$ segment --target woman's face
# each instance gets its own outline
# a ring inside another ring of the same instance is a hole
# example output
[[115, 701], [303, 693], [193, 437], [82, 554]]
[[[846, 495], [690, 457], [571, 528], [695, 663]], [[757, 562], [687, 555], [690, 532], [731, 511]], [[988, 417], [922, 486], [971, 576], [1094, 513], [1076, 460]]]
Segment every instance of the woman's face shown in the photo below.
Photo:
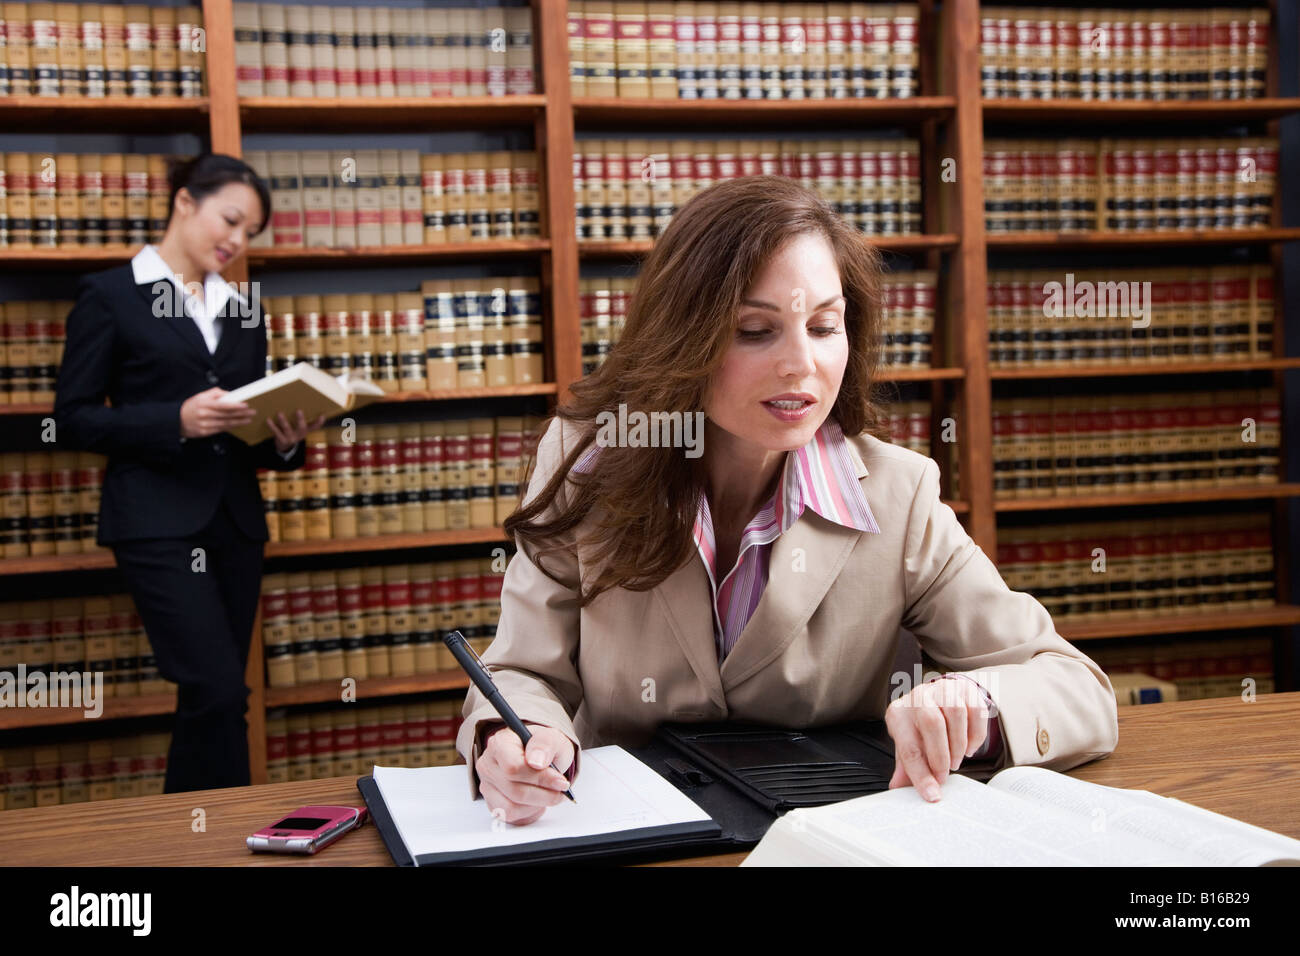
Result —
[[[706, 398], [705, 411], [710, 420], [736, 438], [767, 451], [790, 451], [807, 445], [831, 411], [839, 391], [849, 353], [842, 286], [831, 245], [819, 233], [796, 236], [777, 253], [746, 292], [739, 310], [737, 331]], [[806, 402], [793, 411], [776, 408], [770, 401], [793, 394]]]
[[193, 261], [206, 271], [221, 272], [242, 254], [262, 221], [263, 211], [258, 193], [246, 183], [230, 182], [196, 204], [187, 190], [178, 193], [177, 206], [182, 215], [181, 237], [186, 251]]

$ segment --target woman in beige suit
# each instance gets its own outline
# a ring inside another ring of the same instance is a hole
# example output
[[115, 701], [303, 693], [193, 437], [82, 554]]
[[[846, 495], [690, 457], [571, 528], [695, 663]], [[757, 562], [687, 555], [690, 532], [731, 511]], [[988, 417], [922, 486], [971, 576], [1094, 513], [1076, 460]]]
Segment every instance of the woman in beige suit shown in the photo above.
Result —
[[[898, 756], [891, 786], [915, 785], [929, 801], [966, 756], [1064, 769], [1113, 751], [1117, 737], [1116, 705], [1109, 682], [1098, 666], [1058, 635], [1041, 603], [1009, 588], [939, 497], [939, 470], [931, 459], [888, 442], [887, 418], [875, 394], [881, 339], [881, 260], [874, 248], [815, 194], [788, 178], [762, 176], [727, 180], [702, 191], [679, 209], [643, 265], [621, 339], [599, 370], [571, 387], [575, 398], [544, 429], [523, 505], [504, 524], [519, 546], [506, 571], [497, 635], [484, 658], [500, 689], [534, 733], [526, 751], [477, 690], [470, 689], [456, 746], [468, 762], [471, 793], [511, 824], [535, 822], [577, 776], [582, 746], [641, 743], [661, 721], [736, 720], [805, 727], [883, 716]], [[902, 628], [914, 633], [926, 658], [944, 669], [913, 687], [910, 674], [890, 673]]]

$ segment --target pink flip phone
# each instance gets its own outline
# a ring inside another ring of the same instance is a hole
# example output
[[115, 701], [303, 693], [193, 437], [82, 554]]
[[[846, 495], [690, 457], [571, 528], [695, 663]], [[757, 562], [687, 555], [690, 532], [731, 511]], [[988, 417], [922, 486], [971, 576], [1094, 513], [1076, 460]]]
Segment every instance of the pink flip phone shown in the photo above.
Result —
[[312, 854], [340, 837], [345, 833], [362, 825], [368, 814], [367, 807], [333, 806], [303, 806], [289, 816], [247, 837], [246, 844], [253, 851], [285, 853]]

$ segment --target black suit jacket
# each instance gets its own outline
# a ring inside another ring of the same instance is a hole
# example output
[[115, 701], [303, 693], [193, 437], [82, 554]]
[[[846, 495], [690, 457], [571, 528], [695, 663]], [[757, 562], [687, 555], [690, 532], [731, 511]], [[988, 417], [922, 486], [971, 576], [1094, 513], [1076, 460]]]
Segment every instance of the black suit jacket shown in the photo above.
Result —
[[54, 415], [56, 448], [94, 451], [107, 456], [96, 541], [102, 545], [130, 539], [186, 536], [207, 526], [224, 495], [240, 528], [254, 540], [269, 539], [256, 467], [285, 471], [302, 467], [306, 449], [302, 441], [288, 460], [277, 453], [272, 437], [252, 447], [229, 433], [181, 440], [180, 407], [188, 397], [217, 385], [229, 391], [264, 376], [267, 345], [261, 310], [253, 296], [252, 315], [241, 315], [241, 306], [233, 294], [222, 311], [221, 335], [217, 351], [211, 354], [195, 321], [178, 306], [171, 281], [136, 283], [129, 263], [83, 276], [77, 286], [75, 306], [67, 317], [65, 346], [57, 380]]

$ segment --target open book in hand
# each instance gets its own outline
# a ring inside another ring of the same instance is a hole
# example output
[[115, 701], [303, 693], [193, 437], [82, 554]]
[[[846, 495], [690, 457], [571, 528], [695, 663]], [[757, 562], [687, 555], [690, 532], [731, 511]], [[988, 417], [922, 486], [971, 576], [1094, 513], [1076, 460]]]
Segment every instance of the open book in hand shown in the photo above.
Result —
[[1030, 866], [1233, 866], [1300, 865], [1300, 841], [1180, 801], [1145, 791], [1100, 786], [1037, 766], [1005, 768], [984, 785], [957, 774], [947, 776], [938, 803], [928, 803], [910, 786], [814, 808], [792, 810], [776, 821], [741, 865]]
[[300, 362], [290, 367], [231, 391], [225, 397], [231, 403], [244, 402], [257, 410], [259, 416], [247, 425], [228, 430], [249, 445], [254, 445], [273, 435], [265, 420], [283, 412], [291, 425], [296, 423], [297, 410], [302, 409], [308, 422], [323, 414], [329, 418], [361, 407], [384, 397], [384, 391], [368, 380], [349, 378], [347, 373], [334, 377], [306, 362]]

